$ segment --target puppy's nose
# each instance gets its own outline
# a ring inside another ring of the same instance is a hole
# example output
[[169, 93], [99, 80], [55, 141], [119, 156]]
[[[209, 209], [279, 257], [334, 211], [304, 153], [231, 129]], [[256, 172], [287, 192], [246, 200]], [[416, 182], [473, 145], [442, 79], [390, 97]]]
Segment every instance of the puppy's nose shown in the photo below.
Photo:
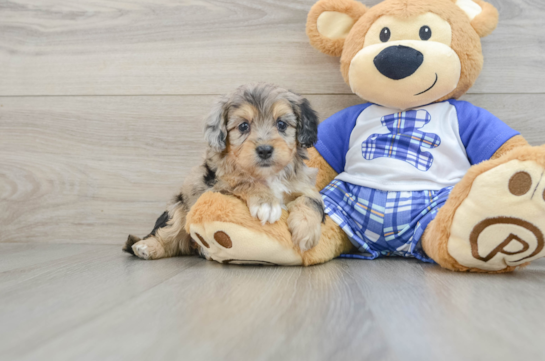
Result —
[[414, 74], [424, 61], [424, 57], [422, 53], [410, 47], [400, 45], [398, 46], [392, 46], [385, 49], [376, 56], [374, 60], [374, 63], [378, 71], [385, 76], [394, 80], [400, 80], [408, 77]]
[[256, 148], [256, 151], [259, 157], [264, 160], [269, 158], [271, 157], [274, 150], [274, 149], [272, 146], [268, 145], [261, 145]]

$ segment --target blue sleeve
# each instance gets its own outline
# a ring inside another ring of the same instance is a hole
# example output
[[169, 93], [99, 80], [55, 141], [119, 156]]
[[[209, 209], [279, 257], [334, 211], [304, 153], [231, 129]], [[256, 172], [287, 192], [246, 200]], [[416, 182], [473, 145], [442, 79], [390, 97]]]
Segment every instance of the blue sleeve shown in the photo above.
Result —
[[356, 124], [357, 119], [361, 112], [371, 105], [371, 102], [350, 107], [339, 112], [333, 115], [321, 123], [318, 128], [318, 140], [315, 146], [316, 149], [333, 169], [338, 173], [343, 173], [345, 166], [345, 158], [348, 150], [351, 133]]
[[465, 147], [467, 155], [472, 165], [490, 159], [503, 144], [513, 137], [520, 134], [489, 112], [470, 103], [463, 101], [450, 100], [449, 102], [456, 108], [459, 125], [459, 131], [461, 139]]

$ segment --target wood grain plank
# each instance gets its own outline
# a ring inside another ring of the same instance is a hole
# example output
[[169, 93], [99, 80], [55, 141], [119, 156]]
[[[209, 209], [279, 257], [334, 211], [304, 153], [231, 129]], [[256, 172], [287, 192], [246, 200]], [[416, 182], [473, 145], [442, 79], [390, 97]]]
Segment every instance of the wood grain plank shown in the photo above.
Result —
[[[398, 258], [369, 261], [355, 260], [335, 260], [327, 264], [308, 268], [292, 267], [257, 267], [227, 266], [193, 257], [151, 261], [143, 261], [120, 252], [116, 246], [100, 245], [46, 245], [0, 244], [0, 262], [15, 257], [21, 262], [0, 273], [0, 359], [5, 360], [212, 360], [407, 360], [411, 361], [444, 360], [540, 360], [545, 358], [542, 301], [545, 294], [545, 260], [537, 260], [525, 270], [508, 275], [480, 275], [450, 272], [436, 266]], [[13, 277], [20, 277], [18, 282], [7, 284]]]
[[373, 314], [392, 342], [392, 347], [397, 355], [403, 355], [403, 360], [458, 360], [477, 361], [484, 360], [545, 359], [545, 351], [543, 347], [545, 314], [540, 310], [545, 292], [545, 260], [537, 260], [527, 270], [506, 275], [486, 275], [455, 273], [436, 266], [400, 259], [365, 262], [345, 261], [352, 275], [368, 301]]
[[121, 252], [118, 246], [91, 245], [58, 245], [0, 244], [0, 340], [0, 359], [7, 360], [18, 359], [18, 356], [70, 331], [131, 299], [135, 298], [181, 272], [202, 261], [196, 257], [188, 259], [169, 259], [164, 262], [135, 262], [137, 259]]
[[[389, 347], [389, 341], [382, 332], [381, 326], [375, 323], [364, 295], [346, 271], [347, 266], [336, 262], [312, 268], [251, 267], [227, 266], [199, 259], [194, 265], [150, 290], [119, 305], [39, 345], [33, 343], [17, 353], [21, 360], [44, 359], [67, 360], [251, 360], [398, 360]], [[139, 283], [139, 278], [125, 274], [118, 282]], [[147, 262], [132, 257], [125, 262], [140, 267]], [[95, 277], [108, 278], [111, 271], [95, 271]], [[33, 301], [30, 297], [20, 308], [29, 308]], [[84, 293], [91, 293], [96, 284], [85, 287]], [[43, 332], [45, 325], [37, 322], [35, 327]], [[65, 288], [76, 292], [80, 289], [71, 285]]]
[[[162, 94], [221, 94], [242, 83], [258, 81], [271, 81], [310, 94], [350, 94], [350, 89], [342, 80], [337, 59], [319, 53], [309, 46], [305, 33], [306, 15], [315, 0], [241, 0], [229, 1], [207, 0], [139, 0], [131, 1], [91, 0], [75, 1], [61, 0], [36, 1], [28, 0], [0, 1], [0, 95], [121, 95]], [[545, 3], [537, 0], [490, 0], [500, 11], [501, 21], [497, 31], [483, 41], [486, 64], [484, 71], [471, 93], [545, 93], [545, 49], [542, 45], [545, 31]], [[366, 5], [376, 4], [380, 0], [367, 0]]]
[[[173, 96], [169, 97], [46, 97], [0, 98], [0, 238], [0, 242], [81, 243], [121, 244], [129, 232], [141, 235], [147, 234], [168, 200], [177, 190], [190, 168], [199, 163], [204, 146], [201, 130], [201, 119], [208, 111], [215, 98], [211, 96]], [[519, 130], [535, 145], [542, 144], [545, 125], [537, 105], [545, 102], [545, 95], [475, 95], [465, 97], [477, 105], [485, 107]], [[357, 96], [330, 95], [314, 96], [308, 98], [324, 118], [348, 106], [359, 103]]]

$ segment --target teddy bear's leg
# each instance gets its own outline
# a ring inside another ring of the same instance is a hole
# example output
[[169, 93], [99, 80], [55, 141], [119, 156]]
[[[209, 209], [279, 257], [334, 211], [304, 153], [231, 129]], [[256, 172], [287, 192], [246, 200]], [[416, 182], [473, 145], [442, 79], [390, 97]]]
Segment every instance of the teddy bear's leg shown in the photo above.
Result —
[[328, 261], [344, 252], [350, 251], [352, 246], [342, 231], [329, 217], [322, 226], [322, 236], [317, 246], [304, 253], [295, 247], [292, 241], [287, 222], [288, 213], [284, 210], [281, 219], [273, 224], [262, 225], [259, 221], [251, 216], [246, 204], [241, 200], [233, 196], [218, 193], [208, 192], [201, 196], [188, 215], [186, 229], [194, 241], [201, 246], [202, 254], [208, 259], [223, 263], [246, 264], [285, 265], [312, 265]]
[[422, 245], [427, 255], [446, 268], [457, 271], [497, 273], [509, 272], [526, 265], [531, 261], [545, 256], [544, 236], [545, 232], [545, 146], [540, 147], [520, 147], [497, 159], [481, 163], [471, 168], [459, 184], [453, 189], [449, 198], [444, 207], [440, 209], [435, 220], [428, 226], [423, 238]]
[[322, 226], [322, 232], [320, 240], [317, 246], [311, 249], [303, 254], [303, 264], [307, 266], [324, 263], [345, 253], [349, 253], [353, 251], [354, 247], [345, 232], [341, 229], [339, 225], [332, 220], [329, 216], [326, 216], [325, 222]]

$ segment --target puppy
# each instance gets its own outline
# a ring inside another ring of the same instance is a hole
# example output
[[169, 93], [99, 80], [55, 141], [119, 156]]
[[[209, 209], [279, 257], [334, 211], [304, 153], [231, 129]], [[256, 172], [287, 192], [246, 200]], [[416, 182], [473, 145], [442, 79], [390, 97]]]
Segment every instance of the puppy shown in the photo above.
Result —
[[150, 234], [143, 239], [130, 235], [123, 250], [144, 259], [154, 259], [198, 253], [206, 257], [205, 252], [197, 246], [185, 230], [185, 218], [191, 207], [204, 192], [211, 191], [234, 195], [247, 203], [252, 216], [258, 218], [263, 224], [276, 222], [281, 216], [283, 206], [289, 211], [288, 224], [294, 244], [303, 252], [318, 244], [325, 215], [322, 199], [315, 187], [316, 169], [308, 168], [303, 161], [308, 158], [306, 148], [313, 146], [317, 139], [318, 117], [307, 100], [296, 94], [276, 86], [262, 83], [255, 85], [241, 86], [232, 93], [221, 98], [208, 116], [205, 131], [205, 138], [208, 144], [204, 163], [192, 170], [174, 201], [159, 218]]

